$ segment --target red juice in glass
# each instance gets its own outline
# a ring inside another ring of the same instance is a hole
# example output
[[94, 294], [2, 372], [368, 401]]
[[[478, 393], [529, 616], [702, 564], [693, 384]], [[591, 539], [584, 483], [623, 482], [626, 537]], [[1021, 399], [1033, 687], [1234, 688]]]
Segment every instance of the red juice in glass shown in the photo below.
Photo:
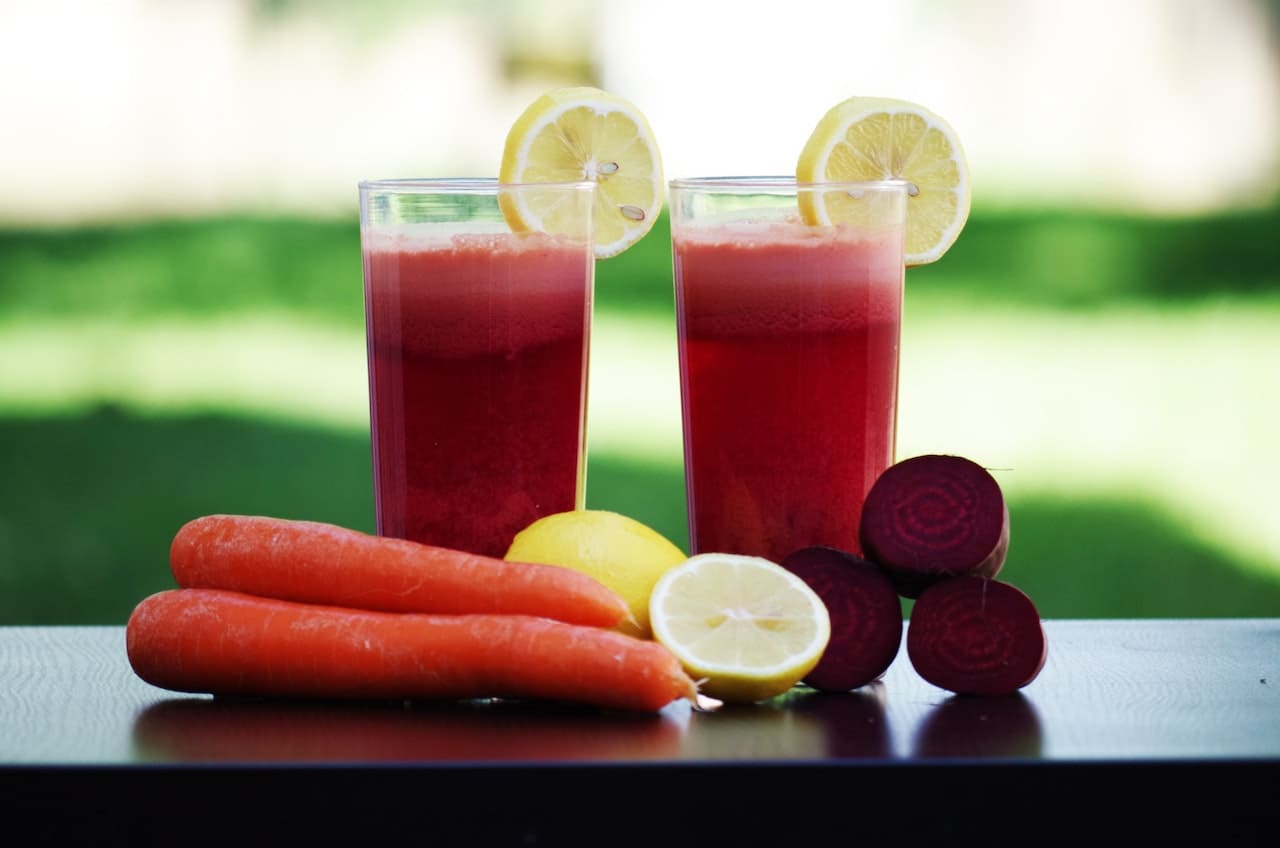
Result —
[[593, 272], [590, 243], [556, 234], [452, 231], [421, 225], [366, 229], [363, 248], [373, 461], [378, 533], [501, 558], [517, 532], [541, 516], [582, 507], [584, 496], [586, 383]]
[[681, 220], [677, 212], [673, 236], [691, 550], [695, 552], [728, 552], [762, 556], [776, 562], [805, 545], [827, 545], [858, 553], [858, 526], [863, 499], [876, 477], [894, 461], [903, 270], [902, 225], [875, 227], [811, 227], [790, 218], [702, 223]]

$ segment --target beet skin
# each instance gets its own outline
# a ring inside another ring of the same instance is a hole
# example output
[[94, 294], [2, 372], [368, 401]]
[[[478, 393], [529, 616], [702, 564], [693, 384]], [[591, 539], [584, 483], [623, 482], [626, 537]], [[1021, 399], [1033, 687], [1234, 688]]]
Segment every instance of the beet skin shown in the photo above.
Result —
[[963, 457], [948, 455], [922, 455], [898, 462], [883, 473], [872, 486], [865, 501], [860, 523], [860, 543], [864, 555], [882, 567], [902, 596], [916, 598], [931, 585], [950, 576], [971, 575], [995, 578], [1004, 564], [1009, 546], [1009, 514], [1000, 486], [985, 468]]
[[892, 583], [875, 564], [844, 551], [828, 547], [817, 546], [800, 549], [787, 556], [780, 564], [802, 579], [816, 592], [827, 607], [831, 625], [830, 640], [818, 664], [803, 681], [817, 690], [845, 692], [866, 685], [883, 675], [899, 651], [903, 629], [901, 601]]

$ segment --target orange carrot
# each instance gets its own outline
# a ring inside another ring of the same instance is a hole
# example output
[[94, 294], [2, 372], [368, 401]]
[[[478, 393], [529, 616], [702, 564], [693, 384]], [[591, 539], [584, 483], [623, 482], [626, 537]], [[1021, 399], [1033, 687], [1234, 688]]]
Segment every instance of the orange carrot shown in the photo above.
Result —
[[137, 605], [126, 626], [127, 655], [136, 674], [150, 684], [175, 691], [254, 696], [348, 699], [462, 699], [492, 697], [573, 702], [620, 710], [655, 711], [678, 698], [694, 698], [695, 686], [671, 653], [660, 644], [604, 629], [520, 615], [438, 615], [391, 613], [298, 603], [214, 589], [172, 589], [152, 595]]
[[170, 549], [170, 568], [179, 587], [227, 589], [265, 597], [389, 612], [522, 614], [551, 618], [575, 624], [613, 627], [630, 616], [623, 598], [588, 575], [560, 566], [519, 563], [396, 539], [375, 536], [325, 523], [240, 515], [211, 515], [191, 520], [177, 532]]

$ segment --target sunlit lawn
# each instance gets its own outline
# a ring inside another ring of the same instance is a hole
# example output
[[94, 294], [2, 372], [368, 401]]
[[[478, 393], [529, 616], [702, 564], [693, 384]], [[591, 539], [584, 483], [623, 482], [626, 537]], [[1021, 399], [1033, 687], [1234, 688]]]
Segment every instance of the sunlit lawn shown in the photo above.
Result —
[[[6, 480], [0, 491], [0, 623], [119, 622], [142, 593], [167, 586], [166, 543], [182, 520], [210, 511], [249, 511], [328, 520], [371, 530], [372, 518], [358, 252], [349, 227], [320, 223], [232, 221], [165, 225], [133, 231], [0, 237], [0, 446]], [[1280, 526], [1270, 513], [1280, 451], [1272, 435], [1280, 391], [1280, 284], [1256, 268], [1230, 266], [1198, 294], [1171, 270], [1167, 292], [1145, 291], [1135, 282], [1111, 303], [1087, 285], [1090, 275], [1115, 272], [1086, 250], [1093, 232], [1098, 254], [1137, 270], [1152, 262], [1150, 239], [1172, 245], [1159, 227], [1140, 247], [1114, 245], [1086, 219], [1058, 223], [1076, 252], [1058, 278], [1039, 261], [1026, 275], [990, 247], [999, 241], [991, 227], [973, 226], [973, 254], [910, 272], [904, 328], [899, 453], [965, 453], [992, 468], [1010, 496], [1014, 543], [1004, 577], [1028, 590], [1047, 616], [1280, 615]], [[685, 544], [678, 388], [666, 244], [653, 238], [599, 270], [590, 409], [589, 506], [625, 510]], [[1029, 225], [1020, 219], [1004, 224], [1010, 253], [1031, 256], [1026, 241], [1007, 237]]]

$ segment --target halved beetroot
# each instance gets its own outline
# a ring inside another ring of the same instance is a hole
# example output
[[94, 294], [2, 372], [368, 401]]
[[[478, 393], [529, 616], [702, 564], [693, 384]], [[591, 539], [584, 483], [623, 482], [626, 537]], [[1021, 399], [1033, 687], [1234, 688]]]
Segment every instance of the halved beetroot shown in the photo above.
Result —
[[882, 567], [902, 596], [916, 599], [925, 588], [947, 577], [966, 575], [996, 577], [1005, 561], [1009, 543], [1009, 514], [1000, 486], [986, 469], [969, 459], [951, 455], [922, 455], [898, 462], [881, 474], [868, 493], [861, 516], [860, 538], [863, 554]]
[[818, 664], [804, 679], [805, 683], [819, 690], [846, 692], [872, 682], [883, 675], [899, 651], [903, 629], [901, 601], [891, 582], [875, 564], [847, 552], [830, 547], [814, 546], [798, 550], [785, 557], [781, 564], [802, 579], [816, 592], [827, 607], [831, 626], [830, 640]]
[[907, 652], [916, 673], [930, 683], [961, 695], [1007, 695], [1031, 683], [1043, 668], [1047, 655], [1047, 642], [1039, 614], [1030, 598], [1012, 585], [988, 578], [967, 576], [944, 579], [923, 592], [913, 606], [907, 628]]

